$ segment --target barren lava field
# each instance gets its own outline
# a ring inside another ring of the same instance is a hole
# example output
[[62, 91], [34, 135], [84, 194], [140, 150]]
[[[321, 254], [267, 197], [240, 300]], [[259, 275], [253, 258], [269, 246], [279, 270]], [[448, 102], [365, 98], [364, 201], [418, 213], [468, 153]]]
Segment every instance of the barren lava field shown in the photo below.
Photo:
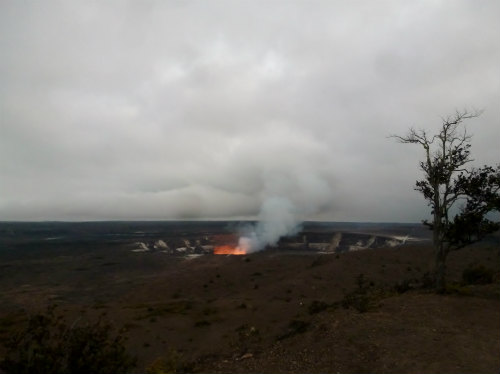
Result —
[[[494, 236], [480, 244], [451, 254], [448, 263], [449, 294], [437, 295], [422, 287], [422, 279], [431, 266], [433, 257], [427, 233], [420, 225], [376, 224], [369, 225], [307, 223], [296, 239], [287, 239], [264, 251], [239, 256], [207, 254], [194, 256], [173, 251], [187, 240], [200, 245], [225, 244], [236, 239], [234, 227], [227, 223], [202, 222], [194, 223], [120, 223], [0, 223], [0, 343], [4, 342], [24, 324], [28, 315], [44, 310], [48, 305], [57, 304], [56, 311], [70, 321], [105, 318], [127, 337], [127, 349], [139, 358], [135, 372], [143, 372], [166, 361], [179, 372], [300, 373], [422, 373], [498, 373], [500, 366], [500, 255], [499, 236]], [[493, 272], [493, 284], [462, 284], [462, 271], [473, 265], [482, 265]], [[391, 246], [384, 246], [386, 238], [407, 235], [420, 239]], [[148, 247], [159, 240], [168, 244], [169, 249], [134, 251], [140, 241]], [[369, 248], [354, 251], [352, 246], [371, 243]], [[337, 250], [331, 244], [343, 233], [344, 244], [335, 243]], [[314, 242], [326, 245], [305, 246], [298, 243]], [[0, 358], [5, 348], [0, 344]]]

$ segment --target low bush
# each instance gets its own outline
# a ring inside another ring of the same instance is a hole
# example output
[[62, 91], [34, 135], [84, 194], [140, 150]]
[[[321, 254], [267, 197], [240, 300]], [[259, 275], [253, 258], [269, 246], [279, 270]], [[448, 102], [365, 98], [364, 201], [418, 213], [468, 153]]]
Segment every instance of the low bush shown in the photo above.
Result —
[[351, 292], [345, 293], [341, 303], [342, 306], [347, 309], [352, 307], [361, 313], [367, 312], [368, 310], [372, 308], [376, 297], [375, 287], [373, 282], [369, 282], [365, 277], [364, 274], [359, 274], [357, 278], [356, 277], [357, 288]]
[[426, 272], [422, 275], [421, 280], [421, 288], [426, 289], [433, 289], [435, 286], [435, 278], [432, 274], [431, 272]]
[[315, 314], [323, 311], [327, 309], [329, 306], [330, 305], [325, 302], [316, 300], [314, 300], [309, 304], [308, 309], [309, 314]]
[[207, 320], [199, 320], [195, 322], [194, 326], [197, 327], [201, 327], [210, 326], [211, 324], [211, 322]]
[[254, 351], [260, 348], [261, 344], [262, 338], [260, 331], [257, 327], [249, 324], [244, 324], [235, 329], [237, 333], [237, 340], [234, 341], [234, 347], [243, 353], [247, 352], [251, 350]]
[[427, 283], [430, 283], [426, 280], [428, 279], [414, 278], [408, 278], [395, 283], [394, 288], [395, 291], [400, 294], [413, 290], [420, 289], [428, 288]]
[[446, 294], [452, 294], [464, 296], [470, 296], [473, 294], [470, 288], [466, 285], [461, 284], [454, 282], [452, 283], [448, 283], [443, 293]]
[[462, 280], [464, 284], [469, 285], [485, 284], [489, 284], [493, 282], [494, 271], [482, 265], [475, 264], [471, 264], [463, 271], [462, 276]]
[[306, 332], [309, 327], [310, 323], [302, 320], [292, 320], [288, 325], [286, 332], [278, 337], [278, 340], [282, 340]]
[[182, 354], [175, 350], [170, 350], [165, 357], [161, 357], [155, 360], [146, 370], [146, 374], [164, 374], [185, 373], [189, 373], [194, 371], [194, 366], [190, 363], [185, 360]]
[[111, 336], [111, 326], [99, 320], [94, 323], [80, 323], [76, 321], [69, 327], [61, 317], [56, 316], [53, 307], [43, 314], [37, 314], [30, 317], [25, 328], [13, 337], [5, 344], [6, 350], [5, 356], [0, 363], [0, 369], [7, 374], [34, 373], [32, 374], [45, 373], [58, 374], [81, 373], [109, 374], [129, 372], [136, 365], [136, 359], [126, 352], [124, 345], [124, 339], [121, 335]]
[[345, 295], [342, 301], [342, 306], [347, 309], [352, 307], [361, 313], [365, 313], [371, 308], [372, 304], [372, 300], [370, 296], [371, 295], [356, 293], [358, 292], [352, 292]]

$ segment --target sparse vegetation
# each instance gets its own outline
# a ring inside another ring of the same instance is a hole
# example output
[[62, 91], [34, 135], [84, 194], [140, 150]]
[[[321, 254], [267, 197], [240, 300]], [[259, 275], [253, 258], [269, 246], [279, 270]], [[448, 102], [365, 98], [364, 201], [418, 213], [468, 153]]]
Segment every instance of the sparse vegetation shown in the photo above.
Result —
[[247, 307], [246, 303], [242, 303], [238, 305], [237, 308], [238, 309], [247, 309]]
[[174, 292], [171, 297], [173, 298], [171, 299], [177, 299], [181, 297], [181, 290], [178, 290]]
[[[319, 255], [313, 260], [310, 266], [313, 267], [315, 267], [323, 265], [329, 262], [330, 260], [327, 256], [321, 255]], [[339, 255], [337, 253], [337, 259]]]
[[24, 329], [10, 339], [6, 345], [7, 351], [5, 357], [0, 363], [0, 367], [6, 374], [37, 373], [50, 373], [59, 374], [82, 373], [112, 374], [129, 372], [135, 365], [136, 359], [126, 352], [124, 345], [124, 339], [121, 335], [111, 336], [111, 326], [99, 320], [93, 323], [87, 323], [77, 320], [68, 326], [64, 320], [55, 314], [54, 308], [50, 308], [46, 313], [34, 315], [30, 317]]
[[199, 320], [195, 322], [194, 326], [197, 327], [203, 327], [210, 326], [211, 324], [211, 322], [207, 320], [203, 319], [204, 320]]
[[485, 284], [489, 284], [493, 282], [493, 277], [494, 273], [493, 269], [486, 268], [484, 265], [475, 264], [471, 264], [463, 271], [462, 276], [462, 280], [464, 284], [469, 285]]
[[[441, 372], [453, 372], [458, 365], [466, 372], [492, 372], [498, 365], [498, 355], [495, 349], [500, 324], [498, 303], [500, 299], [498, 248], [495, 234], [485, 242], [450, 255], [447, 297], [440, 297], [422, 288], [432, 249], [425, 241], [410, 243], [404, 247], [342, 253], [335, 259], [336, 254], [322, 255], [325, 260], [319, 267], [310, 265], [320, 255], [276, 250], [252, 255], [250, 264], [235, 256], [203, 256], [189, 260], [161, 252], [154, 255], [132, 252], [117, 245], [111, 251], [96, 244], [94, 250], [104, 256], [100, 261], [92, 260], [86, 248], [82, 256], [74, 254], [74, 247], [68, 246], [54, 253], [41, 253], [33, 260], [15, 257], [14, 252], [0, 251], [0, 260], [12, 267], [2, 268], [0, 301], [0, 361], [6, 352], [5, 341], [29, 324], [24, 311], [37, 302], [57, 295], [65, 297], [56, 311], [64, 315], [68, 326], [82, 313], [75, 326], [86, 326], [83, 319], [94, 321], [103, 312], [122, 326], [118, 333], [127, 337], [124, 346], [139, 357], [136, 373], [227, 372], [351, 372], [405, 372], [409, 365], [421, 372], [432, 371], [431, 365]], [[462, 271], [481, 266], [493, 272], [493, 285], [465, 284]], [[414, 235], [422, 238], [426, 228], [411, 224]], [[122, 264], [104, 269], [99, 266], [102, 262], [118, 262]], [[398, 234], [407, 228], [403, 226], [384, 226]], [[90, 267], [88, 272], [73, 272], [76, 266]], [[481, 336], [482, 345], [477, 345], [477, 336]], [[457, 358], [450, 362], [450, 353]]]
[[237, 338], [235, 345], [239, 351], [243, 352], [243, 353], [247, 352], [253, 348], [257, 347], [261, 343], [262, 339], [260, 330], [255, 326], [251, 324], [246, 323], [236, 328]]
[[445, 288], [444, 293], [449, 294], [453, 294], [463, 296], [470, 296], [473, 294], [469, 286], [456, 282], [451, 282], [446, 285], [446, 290]]
[[352, 291], [344, 294], [341, 304], [345, 309], [352, 307], [361, 313], [367, 312], [375, 306], [375, 301], [381, 297], [381, 290], [377, 289], [373, 281], [368, 281], [364, 275], [365, 274], [359, 274], [356, 279], [357, 287]]
[[246, 339], [252, 337], [256, 337], [260, 336], [260, 331], [254, 326], [248, 325], [250, 324], [244, 324], [239, 327], [235, 330], [237, 331], [240, 338], [241, 339]]
[[141, 313], [134, 318], [137, 320], [148, 319], [153, 322], [157, 320], [157, 318], [170, 314], [186, 314], [192, 307], [192, 302], [185, 300], [178, 300], [166, 303], [150, 305], [139, 305], [135, 307], [138, 309], [146, 309], [140, 312]]
[[308, 309], [309, 314], [315, 314], [321, 312], [325, 310], [330, 306], [328, 303], [322, 301], [316, 300], [314, 300], [309, 304]]
[[171, 349], [165, 357], [161, 357], [157, 359], [151, 364], [147, 367], [146, 372], [148, 374], [167, 374], [184, 373], [188, 373], [193, 372], [194, 366], [190, 363], [186, 362], [183, 355], [179, 352], [177, 350]]
[[306, 332], [310, 325], [310, 322], [305, 321], [296, 319], [294, 319], [288, 324], [286, 332], [278, 336], [278, 340], [281, 340], [286, 339], [299, 334]]
[[203, 315], [207, 316], [212, 315], [217, 313], [217, 309], [212, 307], [208, 307], [208, 306], [204, 308], [202, 312], [203, 314]]
[[404, 279], [404, 280], [397, 282], [394, 286], [395, 291], [400, 294], [404, 293], [411, 290], [415, 288], [414, 285], [414, 279]]

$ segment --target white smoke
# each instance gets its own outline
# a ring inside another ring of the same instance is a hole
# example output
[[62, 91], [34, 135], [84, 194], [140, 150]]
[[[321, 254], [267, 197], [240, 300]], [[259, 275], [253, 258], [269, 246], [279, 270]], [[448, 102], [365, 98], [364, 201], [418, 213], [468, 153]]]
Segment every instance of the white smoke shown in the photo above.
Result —
[[256, 228], [257, 235], [261, 242], [260, 245], [275, 245], [282, 236], [295, 234], [298, 230], [298, 223], [297, 210], [293, 204], [286, 198], [282, 197], [274, 197], [267, 199], [263, 204], [259, 216], [259, 221]]
[[282, 197], [272, 197], [263, 202], [258, 218], [259, 220], [257, 224], [251, 228], [246, 228], [239, 242], [239, 247], [247, 247], [249, 252], [253, 252], [261, 250], [269, 245], [273, 246], [278, 242], [281, 237], [295, 234], [299, 229], [299, 223], [295, 206], [286, 198]]
[[281, 237], [293, 235], [300, 231], [301, 224], [308, 215], [317, 213], [330, 206], [333, 194], [331, 183], [320, 175], [304, 171], [296, 174], [290, 173], [277, 172], [265, 174], [265, 187], [263, 193], [263, 200], [258, 217], [258, 222], [254, 225], [247, 226], [240, 229], [241, 236], [238, 247], [249, 252], [261, 251], [267, 247], [276, 245]]

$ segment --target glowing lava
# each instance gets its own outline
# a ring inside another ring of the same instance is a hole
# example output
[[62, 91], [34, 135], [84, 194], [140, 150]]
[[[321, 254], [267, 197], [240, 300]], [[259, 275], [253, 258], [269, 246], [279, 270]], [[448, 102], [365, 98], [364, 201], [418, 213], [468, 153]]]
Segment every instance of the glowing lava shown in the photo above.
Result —
[[245, 255], [247, 252], [243, 249], [238, 247], [234, 247], [229, 245], [224, 245], [220, 246], [216, 246], [213, 253], [217, 255]]
[[230, 255], [244, 255], [252, 252], [252, 242], [250, 238], [244, 237], [240, 237], [238, 242], [238, 246], [234, 247], [229, 245], [216, 246], [213, 253], [219, 255], [223, 254]]

